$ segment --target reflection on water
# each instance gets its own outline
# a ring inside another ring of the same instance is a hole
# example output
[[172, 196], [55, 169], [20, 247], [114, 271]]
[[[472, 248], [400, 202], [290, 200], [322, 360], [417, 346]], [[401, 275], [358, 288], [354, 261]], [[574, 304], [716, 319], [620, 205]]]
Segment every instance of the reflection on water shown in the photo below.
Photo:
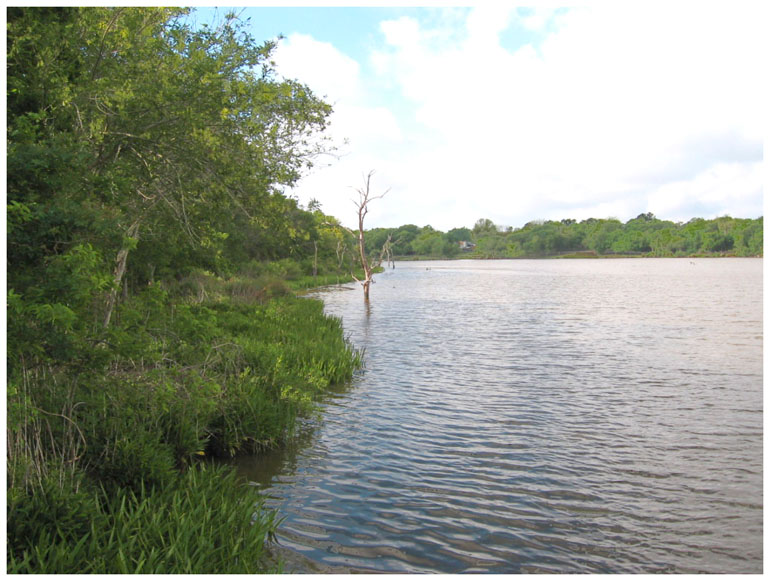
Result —
[[359, 289], [322, 291], [328, 313], [339, 315], [355, 346], [366, 348], [366, 367], [351, 384], [329, 395], [321, 415], [305, 423], [295, 445], [270, 457], [242, 461], [240, 468], [250, 479], [260, 482], [285, 520], [278, 537], [290, 570], [315, 572], [377, 571], [406, 572], [586, 573], [685, 572], [762, 572], [762, 259], [623, 259], [594, 261], [472, 261], [405, 263], [376, 277], [368, 313]]

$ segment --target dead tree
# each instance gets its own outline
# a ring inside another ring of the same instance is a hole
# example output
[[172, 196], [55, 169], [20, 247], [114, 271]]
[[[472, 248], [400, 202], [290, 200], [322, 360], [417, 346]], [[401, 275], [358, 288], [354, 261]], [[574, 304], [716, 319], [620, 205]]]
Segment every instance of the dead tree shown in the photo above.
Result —
[[383, 259], [387, 259], [386, 265], [391, 268], [395, 268], [395, 264], [393, 259], [392, 250], [392, 233], [389, 233], [387, 238], [385, 242], [382, 247], [377, 266], [382, 265]]
[[[353, 274], [353, 278], [362, 285], [364, 293], [364, 298], [368, 303], [369, 297], [369, 291], [373, 278], [373, 271], [379, 264], [370, 263], [365, 250], [364, 225], [365, 216], [368, 212], [368, 204], [373, 200], [382, 198], [390, 191], [388, 190], [377, 196], [371, 196], [370, 183], [374, 171], [370, 171], [365, 178], [365, 186], [356, 190], [359, 195], [358, 201], [354, 201], [358, 211], [358, 242], [359, 258], [361, 266], [364, 272], [364, 280], [360, 280]], [[383, 259], [381, 254], [379, 262]]]
[[392, 245], [398, 242], [400, 240], [392, 241], [392, 234], [389, 234], [385, 244], [386, 248], [387, 247], [386, 251], [387, 259], [387, 265], [394, 269], [395, 267], [395, 262], [393, 258], [392, 249]]
[[[117, 254], [113, 276], [113, 285], [108, 294], [106, 307], [102, 325], [105, 330], [109, 327], [111, 319], [118, 297], [118, 291], [123, 283], [123, 279], [126, 269], [128, 256], [130, 247], [130, 243], [126, 241], [123, 246]], [[140, 225], [140, 220], [136, 220], [128, 229], [126, 235], [127, 240], [138, 240]]]
[[314, 249], [313, 274], [314, 279], [315, 278], [317, 277], [318, 265], [318, 244], [316, 240], [313, 241]]
[[337, 241], [336, 253], [338, 269], [341, 269], [344, 258], [344, 255], [347, 248], [341, 239]]

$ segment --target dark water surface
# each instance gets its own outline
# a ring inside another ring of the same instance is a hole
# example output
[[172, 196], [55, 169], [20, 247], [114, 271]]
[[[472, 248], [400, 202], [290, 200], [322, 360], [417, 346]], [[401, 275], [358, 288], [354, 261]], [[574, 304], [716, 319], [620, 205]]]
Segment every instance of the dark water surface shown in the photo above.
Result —
[[607, 573], [664, 572], [761, 573], [763, 560], [762, 433], [762, 259], [620, 259], [614, 260], [404, 262], [376, 277], [369, 310], [355, 285], [319, 292], [329, 314], [340, 315], [354, 345], [366, 349], [366, 369], [324, 403], [322, 415], [306, 424], [296, 444], [282, 453], [240, 464], [244, 475], [263, 484], [272, 504], [286, 519], [277, 537], [290, 572], [382, 571], [386, 572]]

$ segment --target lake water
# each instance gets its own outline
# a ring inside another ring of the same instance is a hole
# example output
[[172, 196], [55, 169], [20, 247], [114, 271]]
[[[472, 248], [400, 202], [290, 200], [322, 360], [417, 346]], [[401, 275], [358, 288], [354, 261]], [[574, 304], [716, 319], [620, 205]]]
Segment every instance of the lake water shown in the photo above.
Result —
[[260, 483], [284, 519], [277, 549], [292, 572], [691, 573], [761, 573], [763, 561], [763, 392], [762, 259], [618, 259], [614, 260], [451, 261], [401, 263], [376, 277], [368, 309], [356, 284], [318, 292], [330, 314], [340, 316], [353, 344], [366, 350], [366, 368], [324, 402], [322, 415], [305, 423], [295, 445], [265, 458], [241, 460], [241, 472]]

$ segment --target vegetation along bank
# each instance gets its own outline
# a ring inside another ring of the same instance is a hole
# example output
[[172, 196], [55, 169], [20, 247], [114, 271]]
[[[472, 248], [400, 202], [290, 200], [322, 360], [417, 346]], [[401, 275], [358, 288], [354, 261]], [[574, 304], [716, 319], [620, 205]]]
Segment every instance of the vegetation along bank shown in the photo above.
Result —
[[182, 8], [8, 8], [7, 383], [7, 567], [11, 573], [220, 573], [266, 571], [265, 546], [276, 528], [275, 514], [260, 509], [256, 491], [235, 481], [233, 473], [204, 461], [210, 457], [227, 457], [281, 445], [291, 434], [297, 416], [312, 412], [312, 402], [329, 384], [348, 381], [362, 358], [345, 340], [339, 320], [324, 316], [320, 302], [296, 298], [292, 289], [351, 280], [351, 237], [315, 205], [306, 210], [282, 193], [326, 146], [321, 136], [331, 108], [298, 82], [277, 80], [270, 66], [272, 43], [256, 44], [237, 20], [227, 19], [215, 29], [192, 29]]
[[[312, 202], [305, 208], [283, 194], [330, 146], [323, 136], [332, 108], [299, 82], [278, 79], [271, 65], [272, 42], [257, 43], [236, 18], [225, 17], [215, 28], [192, 26], [186, 9], [123, 7], [99, 8], [10, 7], [7, 12], [7, 566], [10, 573], [244, 573], [270, 570], [265, 548], [277, 525], [275, 514], [261, 509], [257, 491], [237, 482], [232, 472], [204, 460], [258, 452], [290, 439], [297, 417], [313, 412], [313, 403], [330, 384], [349, 381], [362, 356], [346, 341], [339, 320], [325, 316], [319, 302], [295, 297], [295, 290], [352, 280], [360, 253], [357, 238]], [[445, 233], [412, 225], [367, 231], [365, 252], [376, 266], [385, 256], [482, 257], [546, 256], [568, 252], [653, 254], [712, 253], [755, 255], [762, 253], [762, 220], [721, 219], [674, 224], [644, 214], [632, 221], [598, 220], [531, 223], [520, 229], [503, 229], [486, 220]]]

